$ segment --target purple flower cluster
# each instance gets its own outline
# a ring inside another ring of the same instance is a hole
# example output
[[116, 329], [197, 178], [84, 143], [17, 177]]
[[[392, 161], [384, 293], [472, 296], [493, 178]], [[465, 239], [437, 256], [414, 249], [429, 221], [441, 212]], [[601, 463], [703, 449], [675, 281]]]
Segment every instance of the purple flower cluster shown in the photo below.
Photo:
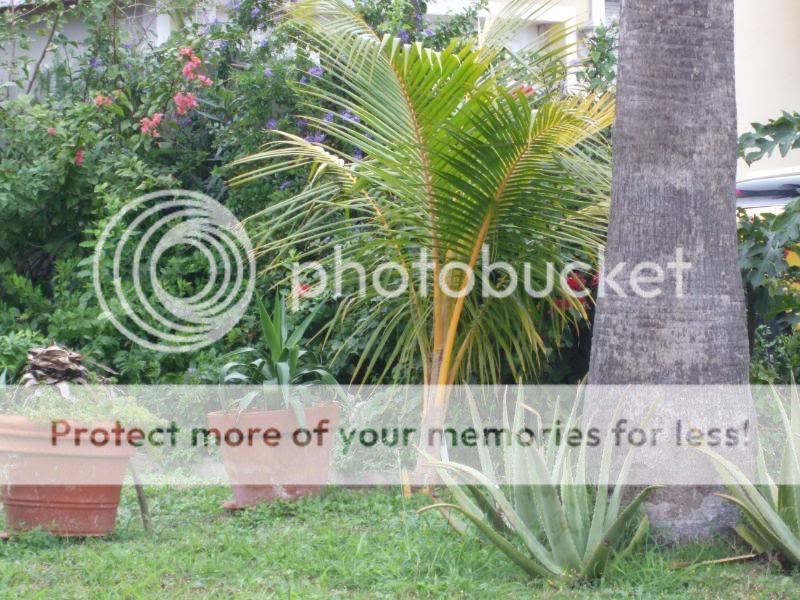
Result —
[[220, 23], [218, 19], [214, 18], [206, 23], [203, 28], [202, 31], [203, 35], [207, 35], [208, 34]]
[[398, 37], [404, 44], [406, 44], [410, 42], [410, 35], [408, 31], [404, 30], [403, 30], [399, 32]]
[[93, 57], [90, 62], [90, 66], [91, 68], [96, 70], [102, 68], [104, 65], [102, 58], [98, 57]]
[[344, 110], [341, 114], [342, 119], [354, 123], [360, 123], [360, 118], [348, 110]]
[[308, 74], [319, 79], [324, 73], [323, 69], [319, 66], [314, 66], [308, 70]]
[[227, 40], [211, 40], [206, 43], [206, 48], [209, 50], [223, 50], [228, 47], [229, 43]]
[[267, 129], [273, 130], [277, 128], [277, 121], [275, 118], [271, 118], [267, 121], [266, 125]]
[[315, 134], [305, 136], [303, 140], [314, 143], [321, 143], [325, 141], [326, 137], [327, 136], [323, 133], [320, 132]]
[[269, 67], [265, 67], [263, 72], [265, 77], [267, 77], [268, 78], [273, 76], [273, 70]]

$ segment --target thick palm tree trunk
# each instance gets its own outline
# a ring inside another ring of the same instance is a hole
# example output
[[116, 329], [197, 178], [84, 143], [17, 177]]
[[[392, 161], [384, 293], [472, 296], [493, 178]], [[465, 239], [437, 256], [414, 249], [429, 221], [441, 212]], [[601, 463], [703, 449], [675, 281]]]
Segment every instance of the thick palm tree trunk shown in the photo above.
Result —
[[[682, 247], [686, 262], [690, 262], [681, 299], [669, 271], [661, 296], [648, 299], [629, 294], [626, 299], [607, 289], [597, 308], [589, 379], [591, 384], [743, 384], [748, 382], [749, 356], [743, 291], [737, 262], [735, 201], [736, 149], [736, 113], [734, 67], [734, 0], [622, 0], [617, 120], [614, 131], [613, 192], [605, 272], [623, 261], [628, 265], [615, 280], [625, 280], [633, 265], [650, 260], [664, 266], [676, 259], [676, 250]], [[717, 529], [730, 524], [713, 512], [723, 509], [702, 490], [695, 488], [668, 488], [651, 502], [651, 519], [675, 541], [710, 534], [696, 523], [714, 523]]]

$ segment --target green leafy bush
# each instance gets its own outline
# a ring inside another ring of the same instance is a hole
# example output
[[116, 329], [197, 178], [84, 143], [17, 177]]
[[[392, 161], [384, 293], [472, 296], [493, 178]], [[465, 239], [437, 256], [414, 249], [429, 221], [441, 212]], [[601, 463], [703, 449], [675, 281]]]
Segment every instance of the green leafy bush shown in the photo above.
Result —
[[578, 81], [590, 91], [602, 93], [613, 89], [616, 83], [618, 58], [618, 48], [619, 26], [615, 24], [610, 26], [602, 25], [598, 26], [586, 41], [587, 56], [577, 74]]
[[800, 113], [783, 111], [782, 116], [776, 119], [770, 119], [767, 124], [757, 123], [752, 123], [753, 131], [742, 134], [739, 139], [739, 154], [749, 165], [761, 159], [772, 155], [776, 148], [784, 158], [791, 150], [800, 148]]
[[751, 382], [755, 384], [789, 384], [800, 379], [800, 332], [794, 331], [783, 334], [775, 335], [767, 325], [761, 325], [756, 328], [753, 349], [751, 355]]
[[781, 333], [800, 323], [800, 268], [786, 260], [800, 251], [800, 199], [790, 202], [780, 214], [764, 213], [750, 217], [743, 211], [739, 211], [739, 263], [747, 298], [752, 335], [756, 323], [770, 323], [775, 333]]
[[24, 329], [0, 336], [0, 373], [6, 373], [6, 381], [9, 383], [16, 381], [22, 368], [25, 363], [27, 350], [42, 345], [44, 341], [39, 334], [28, 329]]
[[756, 383], [780, 383], [787, 384], [800, 375], [800, 334], [796, 329], [800, 322], [800, 264], [797, 253], [800, 248], [800, 200], [794, 200], [779, 214], [764, 213], [750, 216], [744, 211], [739, 211], [739, 263], [746, 295], [748, 311], [748, 326], [751, 350], [751, 382]]
[[135, 398], [117, 395], [109, 388], [104, 388], [102, 394], [98, 386], [92, 386], [90, 391], [77, 389], [74, 385], [69, 398], [64, 397], [59, 390], [49, 387], [40, 387], [35, 390], [25, 388], [12, 398], [7, 406], [0, 406], [0, 410], [6, 413], [25, 417], [36, 423], [50, 424], [55, 420], [68, 420], [87, 425], [99, 423], [118, 422], [128, 427], [137, 427], [147, 430], [167, 423], [139, 404]]
[[[38, 76], [39, 95], [5, 101], [0, 116], [0, 274], [0, 332], [12, 332], [25, 326], [42, 337], [49, 337], [79, 350], [108, 369], [117, 380], [126, 383], [184, 381], [199, 377], [200, 369], [257, 332], [255, 310], [217, 346], [188, 356], [164, 355], [132, 345], [104, 318], [94, 294], [89, 263], [96, 239], [111, 216], [131, 199], [148, 192], [171, 188], [199, 189], [221, 200], [242, 218], [287, 194], [287, 186], [300, 186], [305, 174], [299, 169], [255, 187], [229, 194], [220, 168], [234, 158], [252, 151], [269, 139], [269, 110], [282, 122], [282, 126], [302, 135], [304, 125], [293, 121], [296, 99], [291, 82], [300, 78], [300, 68], [309, 60], [301, 53], [290, 59], [283, 54], [284, 40], [274, 29], [269, 44], [256, 44], [247, 28], [234, 23], [210, 27], [190, 24], [162, 47], [145, 51], [124, 41], [124, 32], [111, 26], [115, 2], [95, 1], [81, 4], [89, 34], [70, 65], [59, 62]], [[161, 282], [170, 292], [190, 295], [205, 283], [208, 268], [193, 256], [175, 256], [162, 263]], [[189, 108], [177, 105], [178, 93], [191, 99]], [[66, 50], [68, 43], [56, 35], [56, 46]], [[111, 277], [110, 265], [103, 265], [103, 277]], [[196, 59], [200, 66], [186, 70], [186, 64]], [[270, 282], [263, 282], [262, 293], [269, 293]], [[13, 31], [5, 30], [6, 38], [11, 40]]]

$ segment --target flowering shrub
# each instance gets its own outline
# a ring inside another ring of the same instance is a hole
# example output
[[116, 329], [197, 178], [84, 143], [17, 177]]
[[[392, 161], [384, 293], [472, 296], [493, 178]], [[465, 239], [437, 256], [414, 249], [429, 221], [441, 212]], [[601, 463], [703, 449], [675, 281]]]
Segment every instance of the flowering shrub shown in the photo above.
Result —
[[[231, 3], [230, 21], [189, 22], [190, 11], [175, 10], [174, 19], [183, 19], [187, 26], [159, 48], [129, 37], [114, 18], [115, 3], [101, 0], [77, 3], [57, 3], [29, 18], [43, 33], [23, 27], [11, 16], [0, 24], [0, 36], [8, 81], [0, 100], [0, 276], [0, 333], [28, 330], [41, 337], [56, 339], [115, 371], [121, 382], [181, 381], [199, 377], [216, 356], [253, 341], [258, 329], [255, 311], [245, 316], [238, 327], [212, 348], [190, 355], [159, 355], [131, 344], [103, 318], [92, 288], [90, 260], [95, 240], [112, 214], [138, 195], [162, 189], [183, 188], [202, 191], [223, 202], [241, 219], [299, 190], [308, 175], [303, 169], [291, 170], [232, 191], [225, 185], [227, 163], [251, 153], [270, 140], [278, 128], [318, 143], [329, 141], [302, 115], [297, 90], [311, 80], [324, 84], [328, 76], [324, 67], [300, 50], [286, 52], [290, 41], [275, 0], [247, 0]], [[399, 12], [399, 3], [364, 4], [365, 15], [391, 35], [406, 30], [410, 39], [423, 39], [432, 46], [437, 38], [424, 19], [424, 5], [408, 4]], [[166, 290], [179, 295], [193, 294], [205, 281], [207, 265], [191, 257], [173, 257], [159, 265]], [[78, 46], [60, 34], [63, 24], [76, 18], [87, 24], [87, 37]], [[40, 67], [12, 48], [48, 47]], [[358, 119], [350, 113], [335, 114], [321, 107], [319, 117], [346, 122]], [[352, 375], [346, 351], [336, 366], [343, 378]], [[271, 296], [271, 280], [261, 280], [258, 295]], [[52, 28], [51, 44], [34, 44], [33, 35], [47, 36]], [[318, 313], [320, 322], [331, 316], [333, 309], [323, 305]], [[342, 149], [360, 160], [364, 153], [355, 147]], [[329, 349], [339, 350], [345, 338], [330, 340]], [[413, 16], [412, 21], [397, 19], [400, 12]], [[111, 278], [110, 265], [101, 265], [101, 271]], [[464, 32], [474, 26], [462, 21]], [[302, 321], [305, 314], [290, 316]]]
[[[358, 161], [366, 158], [363, 149], [327, 139], [316, 123], [359, 125], [358, 115], [321, 104], [312, 109], [301, 104], [300, 93], [311, 86], [335, 86], [327, 65], [292, 45], [274, 1], [246, 0], [232, 5], [231, 21], [190, 24], [156, 49], [127, 38], [109, 17], [112, 2], [92, 0], [64, 10], [82, 11], [90, 32], [77, 51], [55, 35], [52, 63], [35, 76], [30, 95], [4, 101], [0, 122], [0, 258], [0, 275], [6, 284], [0, 287], [0, 332], [25, 329], [72, 347], [114, 371], [121, 382], [195, 381], [214, 370], [213, 363], [231, 349], [251, 344], [258, 336], [257, 316], [253, 310], [222, 340], [207, 350], [187, 355], [160, 355], [132, 344], [103, 319], [92, 288], [90, 258], [94, 242], [111, 215], [130, 200], [144, 193], [171, 188], [199, 189], [224, 203], [237, 217], [246, 217], [298, 192], [309, 177], [304, 169], [286, 170], [243, 187], [229, 190], [224, 180], [234, 174], [226, 165], [277, 138], [277, 129], [319, 144], [340, 144], [336, 149]], [[357, 3], [367, 23], [380, 32], [435, 49], [474, 29], [480, 1], [447, 21], [428, 22], [424, 3], [413, 0], [369, 0]], [[580, 377], [589, 332], [584, 328], [544, 339], [549, 348], [541, 369], [541, 380], [573, 381]], [[355, 357], [362, 353], [363, 339], [349, 339], [366, 315], [352, 314], [350, 329], [344, 327], [328, 339], [324, 348], [312, 347], [340, 380], [358, 376]], [[191, 296], [206, 282], [207, 264], [193, 257], [172, 257], [159, 265], [163, 284], [169, 293]], [[308, 332], [313, 333], [336, 312], [333, 303], [303, 298], [304, 311], [290, 317], [300, 322], [311, 309], [318, 315]], [[273, 279], [260, 279], [257, 294], [271, 301]], [[309, 284], [303, 283], [289, 293], [304, 297]], [[55, 57], [79, 52], [68, 65]], [[525, 84], [523, 94], [540, 94], [540, 90]], [[100, 273], [112, 278], [110, 265], [103, 264]], [[378, 363], [391, 363], [389, 349]], [[286, 250], [290, 261], [295, 249]]]

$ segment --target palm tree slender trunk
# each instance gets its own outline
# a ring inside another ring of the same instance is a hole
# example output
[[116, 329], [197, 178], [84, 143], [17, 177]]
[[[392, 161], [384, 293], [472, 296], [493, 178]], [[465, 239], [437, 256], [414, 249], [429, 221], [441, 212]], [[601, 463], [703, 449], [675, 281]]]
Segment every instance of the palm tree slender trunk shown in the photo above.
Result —
[[[736, 152], [736, 109], [734, 67], [734, 0], [622, 0], [617, 120], [614, 130], [613, 190], [605, 271], [623, 262], [627, 264], [615, 281], [626, 280], [634, 264], [651, 261], [663, 266], [676, 260], [676, 250], [682, 247], [686, 261], [690, 263], [681, 295], [674, 280], [678, 273], [669, 270], [660, 296], [648, 299], [632, 295], [630, 286], [621, 285], [629, 297], [622, 297], [608, 289], [599, 301], [595, 319], [589, 381], [594, 384], [744, 384], [748, 382], [749, 356], [743, 289], [737, 263], [735, 202]], [[707, 536], [731, 524], [729, 518], [720, 518], [723, 508], [701, 488], [667, 488], [651, 500], [649, 512], [654, 525], [674, 541]]]

